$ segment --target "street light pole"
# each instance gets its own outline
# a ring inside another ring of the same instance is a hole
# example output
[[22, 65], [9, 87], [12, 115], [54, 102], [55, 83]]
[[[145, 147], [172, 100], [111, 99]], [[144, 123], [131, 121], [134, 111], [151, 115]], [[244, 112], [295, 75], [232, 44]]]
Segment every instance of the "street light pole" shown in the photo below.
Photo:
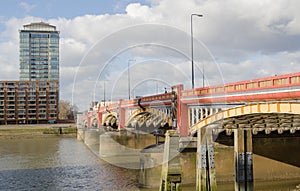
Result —
[[[190, 17], [191, 25], [191, 54], [192, 70], [192, 89], [194, 89], [194, 67], [193, 52], [193, 19], [192, 21], [193, 17], [194, 16], [203, 17], [203, 15], [197, 14], [191, 14], [191, 19]], [[203, 75], [204, 77], [204, 74]]]
[[128, 97], [129, 101], [131, 97], [130, 94], [130, 62], [132, 61], [136, 61], [133, 59], [129, 59], [128, 62]]

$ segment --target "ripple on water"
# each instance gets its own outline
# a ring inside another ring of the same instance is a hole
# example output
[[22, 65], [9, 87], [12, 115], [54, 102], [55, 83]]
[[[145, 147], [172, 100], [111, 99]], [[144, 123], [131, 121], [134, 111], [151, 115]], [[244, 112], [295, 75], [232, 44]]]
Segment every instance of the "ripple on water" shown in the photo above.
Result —
[[35, 190], [39, 191], [48, 190], [52, 191], [63, 190], [71, 191], [78, 190], [104, 191], [119, 190], [131, 191], [140, 190], [135, 186], [136, 182], [134, 171], [113, 166], [102, 161], [86, 148], [82, 143], [78, 142], [74, 139], [59, 139], [45, 140], [42, 142], [48, 146], [36, 145], [41, 144], [41, 140], [34, 140], [16, 141], [1, 143], [0, 156], [0, 190]]

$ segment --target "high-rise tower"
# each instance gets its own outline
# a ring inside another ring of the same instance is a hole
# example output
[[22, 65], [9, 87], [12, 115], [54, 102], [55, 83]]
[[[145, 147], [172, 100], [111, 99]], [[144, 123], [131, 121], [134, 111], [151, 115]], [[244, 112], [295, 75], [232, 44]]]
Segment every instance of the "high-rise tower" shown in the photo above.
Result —
[[20, 80], [27, 81], [59, 81], [59, 31], [57, 31], [55, 26], [42, 22], [37, 22], [26, 25], [19, 31], [20, 37]]

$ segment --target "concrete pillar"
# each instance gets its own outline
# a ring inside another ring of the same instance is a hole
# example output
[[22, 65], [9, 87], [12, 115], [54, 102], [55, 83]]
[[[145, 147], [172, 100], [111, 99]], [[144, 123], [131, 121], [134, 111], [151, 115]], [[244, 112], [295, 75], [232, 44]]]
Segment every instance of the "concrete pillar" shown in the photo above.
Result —
[[177, 131], [175, 130], [168, 130], [166, 134], [164, 149], [164, 154], [163, 159], [162, 170], [160, 186], [159, 190], [162, 191], [180, 191], [182, 190], [181, 185], [181, 181], [182, 177], [181, 173], [182, 171], [179, 158], [179, 136]]
[[84, 142], [86, 146], [88, 146], [91, 151], [98, 156], [99, 152], [99, 136], [101, 133], [102, 132], [97, 129], [86, 129], [85, 131], [84, 138]]
[[239, 129], [235, 129], [234, 132], [234, 147], [235, 169], [235, 191], [253, 191], [253, 163], [252, 142], [252, 134], [251, 130]]
[[203, 128], [198, 130], [197, 135], [197, 159], [196, 180], [196, 191], [216, 191], [217, 189], [216, 176], [215, 164], [214, 155], [214, 149], [212, 135], [212, 131]]
[[85, 137], [85, 129], [79, 128], [81, 129], [77, 129], [77, 140], [80, 141], [84, 141]]

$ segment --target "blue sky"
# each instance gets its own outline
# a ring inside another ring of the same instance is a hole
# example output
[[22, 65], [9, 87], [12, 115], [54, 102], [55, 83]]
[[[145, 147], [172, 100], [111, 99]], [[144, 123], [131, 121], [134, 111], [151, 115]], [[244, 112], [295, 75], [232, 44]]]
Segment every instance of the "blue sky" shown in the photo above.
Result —
[[[103, 88], [95, 86], [104, 82], [98, 82], [99, 78], [107, 80], [107, 97], [119, 99], [128, 97], [127, 82], [127, 68], [128, 60], [133, 58], [137, 61], [131, 64], [132, 70], [132, 89], [136, 83], [139, 88], [148, 90], [147, 94], [155, 93], [159, 90], [163, 92], [165, 84], [171, 86], [182, 82], [186, 88], [190, 87], [191, 69], [189, 57], [190, 53], [190, 17], [192, 13], [204, 14], [204, 18], [193, 18], [193, 32], [195, 40], [194, 54], [197, 71], [195, 71], [195, 87], [202, 86], [202, 66], [205, 66], [206, 85], [210, 85], [244, 80], [296, 72], [300, 72], [300, 21], [300, 0], [279, 0], [273, 1], [263, 0], [155, 0], [2, 0], [0, 8], [0, 80], [17, 80], [19, 76], [19, 41], [18, 32], [24, 24], [43, 21], [56, 26], [60, 33], [60, 98], [64, 100], [70, 100], [76, 93], [75, 104], [83, 108], [92, 100], [102, 100]], [[138, 92], [139, 96], [144, 92]]]
[[41, 17], [46, 19], [53, 18], [62, 17], [69, 18], [73, 18], [77, 16], [81, 16], [87, 14], [91, 14], [95, 15], [102, 14], [109, 14], [124, 13], [125, 9], [128, 4], [138, 2], [142, 4], [149, 5], [149, 1], [148, 3], [147, 0], [93, 0], [28, 0], [24, 1], [20, 0], [3, 0], [0, 7], [1, 17], [9, 18], [14, 17], [21, 18], [29, 15], [36, 17]]

